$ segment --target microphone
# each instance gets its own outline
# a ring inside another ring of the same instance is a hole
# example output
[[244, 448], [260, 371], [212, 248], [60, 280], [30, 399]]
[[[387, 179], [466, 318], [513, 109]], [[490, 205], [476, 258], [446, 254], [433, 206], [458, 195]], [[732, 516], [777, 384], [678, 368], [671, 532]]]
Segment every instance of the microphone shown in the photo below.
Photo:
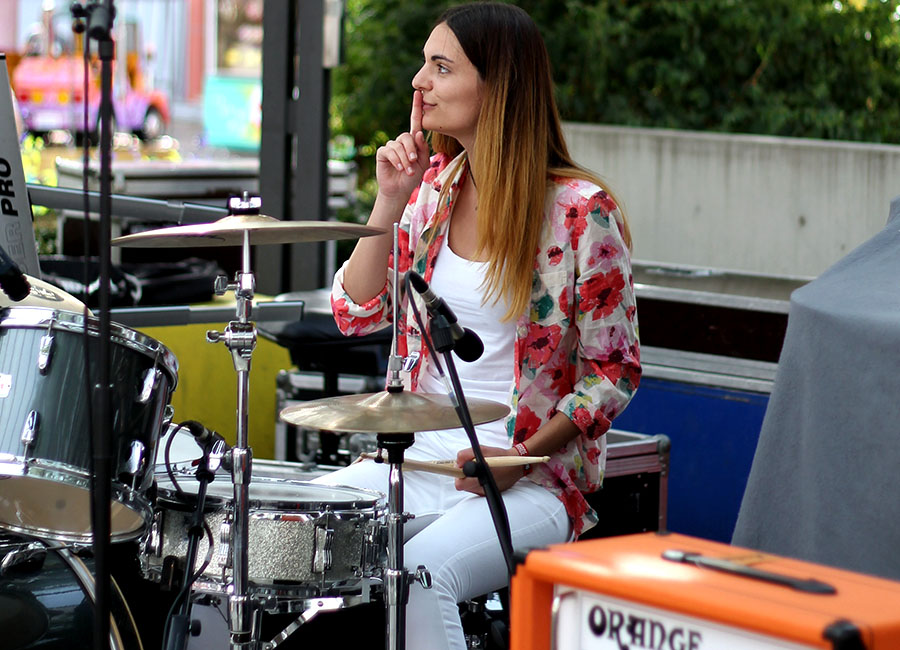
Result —
[[222, 466], [229, 468], [231, 458], [226, 455], [232, 448], [218, 432], [210, 430], [198, 421], [188, 420], [180, 423], [182, 427], [186, 428], [192, 435], [197, 443], [205, 452], [220, 458]]
[[15, 262], [0, 245], [0, 288], [12, 301], [17, 302], [23, 300], [30, 294], [31, 286], [26, 277]]
[[419, 274], [413, 271], [408, 271], [407, 275], [413, 287], [422, 297], [428, 310], [432, 317], [443, 316], [449, 325], [452, 339], [454, 343], [454, 350], [459, 358], [464, 361], [471, 362], [477, 360], [483, 354], [484, 348], [483, 342], [474, 332], [467, 328], [463, 328], [458, 324], [457, 317], [444, 300], [436, 296], [427, 283]]

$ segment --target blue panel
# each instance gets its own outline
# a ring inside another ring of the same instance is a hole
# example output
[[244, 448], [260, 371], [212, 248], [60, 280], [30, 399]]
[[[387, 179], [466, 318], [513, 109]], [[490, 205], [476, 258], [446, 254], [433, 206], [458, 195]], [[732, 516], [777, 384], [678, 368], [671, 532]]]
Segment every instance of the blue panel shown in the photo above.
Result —
[[261, 84], [260, 79], [208, 76], [205, 83], [203, 111], [204, 129], [208, 145], [251, 150], [259, 148], [261, 129]]
[[631, 404], [614, 422], [614, 428], [648, 434], [665, 434], [671, 439], [670, 472], [668, 484], [668, 528], [676, 532], [719, 541], [730, 542], [755, 451], [769, 396], [764, 394], [691, 384], [645, 377]]

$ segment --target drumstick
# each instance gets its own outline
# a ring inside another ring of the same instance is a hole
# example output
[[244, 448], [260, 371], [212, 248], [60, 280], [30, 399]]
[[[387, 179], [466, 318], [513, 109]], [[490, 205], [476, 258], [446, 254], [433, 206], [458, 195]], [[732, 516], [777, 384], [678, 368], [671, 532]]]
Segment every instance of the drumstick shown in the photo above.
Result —
[[[456, 465], [456, 461], [448, 460], [418, 461], [404, 458], [403, 465], [405, 469], [424, 471], [460, 478], [465, 476], [462, 469]], [[518, 466], [549, 462], [550, 456], [489, 456], [484, 459], [489, 467], [501, 467]], [[379, 454], [372, 452], [366, 452], [360, 455], [371, 460], [377, 458]]]

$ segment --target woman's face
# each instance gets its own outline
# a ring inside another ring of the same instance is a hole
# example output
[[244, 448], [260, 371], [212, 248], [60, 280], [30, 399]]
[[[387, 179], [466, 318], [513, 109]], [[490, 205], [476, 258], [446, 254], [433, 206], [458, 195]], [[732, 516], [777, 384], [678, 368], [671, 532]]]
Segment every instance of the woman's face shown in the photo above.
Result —
[[475, 133], [482, 102], [482, 81], [476, 68], [468, 59], [453, 32], [444, 22], [434, 29], [423, 48], [424, 64], [412, 80], [413, 87], [423, 93], [423, 129], [438, 132], [456, 139], [468, 150], [474, 142]]

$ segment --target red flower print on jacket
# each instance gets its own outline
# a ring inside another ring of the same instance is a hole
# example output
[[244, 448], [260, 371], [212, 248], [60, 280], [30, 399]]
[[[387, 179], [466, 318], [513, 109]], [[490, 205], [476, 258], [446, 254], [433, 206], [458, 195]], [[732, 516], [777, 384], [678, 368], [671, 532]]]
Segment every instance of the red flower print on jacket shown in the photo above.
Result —
[[541, 421], [535, 413], [526, 406], [520, 405], [518, 411], [513, 439], [515, 443], [523, 442], [540, 427]]
[[592, 319], [597, 320], [607, 317], [612, 314], [622, 301], [622, 292], [625, 287], [625, 281], [620, 268], [615, 268], [608, 273], [591, 275], [578, 288], [581, 303], [580, 308], [582, 312], [592, 313]]
[[607, 236], [602, 241], [596, 241], [591, 244], [590, 253], [588, 264], [592, 266], [596, 266], [606, 271], [612, 268], [617, 259], [621, 257], [622, 252], [615, 238], [611, 236]]
[[577, 250], [579, 240], [585, 231], [587, 226], [585, 216], [587, 212], [585, 203], [581, 202], [571, 206], [567, 209], [564, 221], [565, 228], [571, 232], [572, 246], [574, 250]]
[[594, 440], [598, 438], [608, 430], [611, 423], [598, 409], [592, 416], [586, 408], [582, 407], [577, 407], [573, 413], [573, 420], [575, 423], [589, 439]]
[[536, 368], [547, 363], [551, 358], [553, 353], [558, 347], [561, 336], [561, 328], [557, 325], [543, 326], [532, 324], [524, 341], [525, 349], [525, 353], [529, 367]]
[[562, 249], [558, 246], [553, 246], [547, 251], [547, 255], [549, 262], [550, 266], [555, 266], [561, 262], [563, 255]]
[[339, 329], [344, 335], [352, 335], [368, 333], [367, 331], [370, 326], [380, 324], [385, 319], [383, 314], [380, 309], [367, 316], [349, 316], [349, 307], [344, 299], [332, 300], [332, 311]]
[[609, 194], [605, 191], [601, 190], [592, 197], [592, 201], [596, 207], [591, 210], [593, 211], [599, 208], [604, 217], [608, 217], [609, 214], [618, 208], [615, 202]]
[[573, 525], [573, 533], [577, 538], [583, 531], [584, 525], [583, 518], [587, 511], [587, 503], [579, 493], [574, 493], [570, 491], [565, 491], [562, 496], [562, 500], [568, 513], [572, 517]]

